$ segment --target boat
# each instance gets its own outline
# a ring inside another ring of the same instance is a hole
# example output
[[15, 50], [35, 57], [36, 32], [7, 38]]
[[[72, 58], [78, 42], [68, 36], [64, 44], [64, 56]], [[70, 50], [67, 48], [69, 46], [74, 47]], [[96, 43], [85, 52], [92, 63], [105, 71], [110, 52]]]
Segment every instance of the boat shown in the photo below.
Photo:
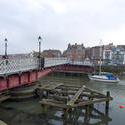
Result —
[[100, 61], [99, 70], [99, 74], [97, 75], [88, 75], [89, 79], [91, 80], [103, 82], [107, 82], [116, 83], [120, 81], [121, 80], [117, 77], [119, 76], [113, 75], [115, 74], [104, 72], [103, 74], [101, 71], [101, 46], [100, 49]]
[[117, 76], [113, 76], [109, 74], [105, 75], [89, 75], [89, 79], [91, 80], [105, 82], [109, 82], [116, 83], [120, 81], [120, 80]]

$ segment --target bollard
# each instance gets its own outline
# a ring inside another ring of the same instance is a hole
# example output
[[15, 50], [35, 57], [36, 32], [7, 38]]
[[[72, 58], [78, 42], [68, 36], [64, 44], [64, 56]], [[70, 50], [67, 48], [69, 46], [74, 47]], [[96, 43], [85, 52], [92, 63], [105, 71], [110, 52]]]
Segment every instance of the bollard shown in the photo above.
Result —
[[[108, 114], [109, 108], [109, 101], [110, 100], [106, 101], [105, 112], [107, 114]], [[110, 96], [110, 92], [108, 90], [107, 92], [107, 98], [111, 97]]]

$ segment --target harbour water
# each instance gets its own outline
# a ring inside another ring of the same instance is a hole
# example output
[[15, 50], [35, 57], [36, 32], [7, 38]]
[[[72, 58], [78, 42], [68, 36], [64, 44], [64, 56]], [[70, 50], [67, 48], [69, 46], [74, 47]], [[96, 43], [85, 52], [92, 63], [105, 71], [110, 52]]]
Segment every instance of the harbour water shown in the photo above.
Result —
[[[61, 118], [62, 113], [59, 109], [53, 108], [54, 107], [48, 109], [48, 111], [47, 115], [43, 114], [41, 106], [39, 103], [39, 98], [34, 98], [21, 101], [6, 101], [0, 104], [0, 119], [5, 122], [9, 125], [64, 125], [62, 124], [69, 125], [85, 125], [89, 124], [94, 125], [124, 125], [125, 123], [125, 107], [123, 108], [119, 108], [120, 104], [125, 106], [125, 77], [123, 76], [121, 77], [121, 81], [118, 83], [110, 83], [94, 82], [89, 80], [87, 76], [83, 75], [77, 75], [55, 74], [51, 74], [47, 76], [45, 76], [42, 80], [41, 78], [41, 82], [53, 82], [66, 84], [81, 85], [85, 85], [90, 88], [97, 90], [105, 94], [106, 94], [107, 91], [110, 91], [112, 98], [113, 96], [113, 101], [110, 101], [110, 104], [109, 111], [108, 115], [103, 114], [99, 117], [89, 117], [89, 119], [85, 120], [85, 117], [81, 115], [78, 116], [77, 119], [70, 119], [66, 124], [64, 120], [64, 119]], [[99, 103], [101, 104], [96, 104], [96, 109], [97, 109], [103, 113], [104, 113], [105, 105], [104, 103]], [[82, 110], [81, 108], [81, 112], [83, 112]], [[95, 116], [97, 115], [96, 113]]]

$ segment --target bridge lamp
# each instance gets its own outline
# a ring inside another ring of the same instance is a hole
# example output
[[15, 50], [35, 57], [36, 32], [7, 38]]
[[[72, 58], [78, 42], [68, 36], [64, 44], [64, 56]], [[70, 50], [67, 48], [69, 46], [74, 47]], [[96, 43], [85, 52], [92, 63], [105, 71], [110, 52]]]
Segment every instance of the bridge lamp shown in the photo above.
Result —
[[7, 45], [8, 41], [6, 37], [4, 41], [5, 41], [5, 57], [7, 60]]
[[41, 40], [42, 40], [41, 36], [38, 37], [39, 47], [39, 57], [40, 59], [41, 51]]

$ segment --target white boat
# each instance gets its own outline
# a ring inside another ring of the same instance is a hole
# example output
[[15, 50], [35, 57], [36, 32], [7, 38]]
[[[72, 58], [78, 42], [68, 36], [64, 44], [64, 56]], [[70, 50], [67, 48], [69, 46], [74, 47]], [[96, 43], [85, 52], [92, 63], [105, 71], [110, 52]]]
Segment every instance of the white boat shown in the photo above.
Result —
[[105, 82], [109, 82], [116, 83], [120, 81], [120, 79], [116, 76], [111, 73], [105, 73], [107, 72], [102, 73], [101, 70], [101, 51], [102, 53], [101, 48], [100, 46], [100, 62], [99, 71], [99, 75], [88, 75], [89, 79], [91, 80]]
[[105, 82], [109, 82], [116, 83], [120, 81], [120, 79], [119, 78], [115, 76], [114, 80], [112, 76], [112, 78], [109, 78], [105, 75], [89, 75], [89, 79], [91, 80]]

